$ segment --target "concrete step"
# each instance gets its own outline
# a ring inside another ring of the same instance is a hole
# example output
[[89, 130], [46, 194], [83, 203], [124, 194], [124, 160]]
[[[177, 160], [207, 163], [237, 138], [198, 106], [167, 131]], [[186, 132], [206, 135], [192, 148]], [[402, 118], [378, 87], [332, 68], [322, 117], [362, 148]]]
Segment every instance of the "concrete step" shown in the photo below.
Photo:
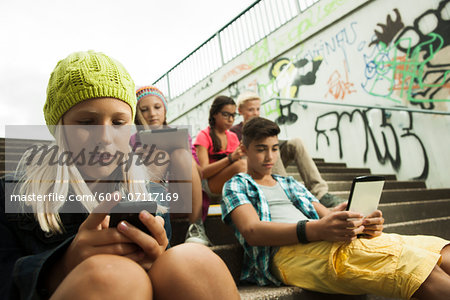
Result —
[[[381, 197], [380, 203], [403, 202], [422, 200], [448, 199], [450, 199], [450, 189], [447, 189], [401, 189], [387, 190], [383, 190]], [[336, 192], [331, 192], [332, 194], [340, 197], [344, 199], [348, 199], [349, 195], [349, 191], [342, 192], [341, 190]]]
[[352, 300], [389, 300], [388, 298], [384, 298], [371, 295], [347, 295], [325, 294], [301, 289], [301, 288], [290, 286], [282, 286], [278, 287], [270, 286], [259, 287], [255, 285], [241, 285], [239, 288], [239, 292], [242, 300], [273, 300], [277, 299], [286, 300]]
[[18, 161], [14, 161], [6, 160], [7, 161], [3, 161], [4, 165], [4, 170], [10, 171], [15, 170], [18, 164]]
[[[343, 168], [347, 167], [345, 163], [332, 163], [324, 162], [315, 163], [318, 168], [328, 167]], [[290, 165], [286, 167], [286, 172], [298, 172], [298, 169], [296, 165], [294, 165], [290, 164]]]
[[[322, 178], [326, 181], [348, 181], [348, 180], [352, 181], [355, 177], [367, 175], [372, 175], [368, 172], [364, 173], [359, 172], [355, 172], [355, 173], [321, 173]], [[392, 174], [373, 174], [373, 175], [386, 177], [384, 178], [387, 180], [396, 180], [396, 175]], [[293, 177], [299, 181], [303, 181], [298, 173], [288, 173], [288, 175]]]
[[326, 166], [322, 167], [318, 167], [319, 172], [322, 173], [336, 173], [340, 174], [347, 173], [362, 173], [367, 174], [371, 172], [369, 168], [358, 168], [338, 167], [331, 167]]
[[8, 149], [8, 152], [0, 152], [0, 161], [11, 160], [15, 161], [19, 161], [23, 154], [23, 153], [14, 152], [10, 152]]
[[444, 199], [432, 200], [429, 199], [425, 200], [413, 201], [405, 202], [383, 203], [379, 205], [379, 209], [383, 212], [383, 216], [386, 224], [390, 224], [394, 223], [405, 222], [412, 220], [422, 220], [432, 218], [437, 218], [450, 216], [450, 199]]
[[[412, 180], [410, 181], [386, 181], [384, 185], [384, 189], [403, 189], [422, 188], [426, 188], [426, 185], [424, 181]], [[351, 188], [352, 183], [351, 179], [346, 181], [328, 181], [327, 183], [329, 187], [329, 191], [349, 191]]]
[[450, 240], [450, 216], [446, 216], [444, 217], [423, 219], [421, 220], [412, 220], [408, 221], [389, 224], [385, 225], [384, 232], [401, 234], [408, 235], [432, 235], [441, 237], [445, 239]]
[[47, 140], [29, 139], [23, 139], [7, 138], [9, 139], [4, 138], [0, 138], [0, 147], [4, 145], [7, 142], [9, 144], [26, 145], [32, 143], [51, 143], [51, 141]]

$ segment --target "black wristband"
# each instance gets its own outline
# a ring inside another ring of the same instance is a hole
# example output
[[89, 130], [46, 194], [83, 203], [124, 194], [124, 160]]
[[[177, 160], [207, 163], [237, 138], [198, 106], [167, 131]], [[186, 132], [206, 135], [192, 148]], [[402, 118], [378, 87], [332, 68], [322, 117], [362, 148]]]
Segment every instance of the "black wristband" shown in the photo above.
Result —
[[232, 158], [232, 154], [230, 154], [232, 153], [228, 154], [228, 159], [230, 164], [232, 164], [234, 162]]
[[306, 234], [306, 223], [310, 221], [308, 220], [302, 220], [298, 221], [296, 229], [298, 241], [301, 243], [305, 244], [309, 242], [307, 239]]

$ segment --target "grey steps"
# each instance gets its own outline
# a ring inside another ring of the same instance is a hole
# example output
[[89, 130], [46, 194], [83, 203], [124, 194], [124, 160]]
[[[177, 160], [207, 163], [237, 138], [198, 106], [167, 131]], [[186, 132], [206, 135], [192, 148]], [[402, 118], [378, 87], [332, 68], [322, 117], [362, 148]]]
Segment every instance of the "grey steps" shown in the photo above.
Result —
[[[340, 168], [345, 168], [347, 164], [343, 163], [333, 163], [323, 162], [319, 162], [315, 165], [319, 168], [327, 167]], [[286, 167], [286, 172], [298, 172], [298, 169], [296, 165], [294, 165], [290, 164], [290, 165]]]
[[431, 218], [420, 220], [414, 220], [403, 222], [388, 224], [385, 227], [384, 232], [401, 234], [408, 235], [432, 235], [441, 237], [445, 239], [450, 240], [450, 216], [445, 216], [447, 217]]
[[[277, 287], [271, 286], [259, 287], [252, 285], [243, 285], [239, 287], [239, 291], [241, 296], [241, 300], [251, 300], [255, 299], [262, 300], [273, 300], [277, 299], [284, 300], [297, 300], [295, 299], [307, 300], [372, 300], [371, 296], [363, 295], [358, 295], [354, 296], [350, 295], [343, 295], [327, 294], [319, 293], [311, 291], [303, 290], [301, 288], [290, 286], [285, 286]], [[380, 299], [387, 299], [385, 298], [377, 298]]]
[[430, 200], [431, 199], [407, 202], [383, 203], [379, 205], [379, 209], [383, 212], [383, 216], [386, 224], [390, 224], [402, 222], [406, 222], [412, 220], [422, 220], [427, 219], [432, 217], [435, 218], [446, 217], [450, 216], [450, 198], [446, 199]]
[[[354, 177], [356, 177], [366, 175], [370, 175], [370, 173], [364, 173], [359, 172], [355, 173], [343, 173], [345, 174], [339, 173], [321, 173], [321, 177], [326, 181], [339, 181], [348, 180], [352, 181]], [[381, 176], [385, 177], [386, 180], [396, 180], [396, 175], [392, 174], [375, 174], [373, 175]], [[302, 179], [298, 173], [288, 173], [288, 176], [293, 176], [295, 180], [302, 181]]]
[[[380, 203], [397, 202], [406, 202], [420, 200], [450, 199], [450, 189], [396, 189], [394, 190], [384, 190], [381, 196]], [[349, 191], [339, 191], [335, 192], [330, 193], [344, 199], [348, 199], [349, 195]]]
[[[384, 185], [384, 190], [393, 189], [403, 189], [422, 188], [426, 188], [426, 185], [424, 181], [412, 180], [408, 181], [386, 181]], [[352, 183], [351, 179], [346, 181], [329, 181], [327, 182], [329, 189], [329, 191], [349, 191], [351, 188]]]
[[19, 161], [23, 154], [24, 153], [12, 152], [8, 150], [8, 152], [7, 153], [3, 152], [0, 152], [0, 161], [10, 160]]
[[346, 173], [358, 173], [367, 174], [371, 172], [369, 168], [358, 168], [338, 167], [331, 167], [326, 166], [322, 167], [318, 167], [319, 172], [322, 173], [337, 173], [341, 174]]

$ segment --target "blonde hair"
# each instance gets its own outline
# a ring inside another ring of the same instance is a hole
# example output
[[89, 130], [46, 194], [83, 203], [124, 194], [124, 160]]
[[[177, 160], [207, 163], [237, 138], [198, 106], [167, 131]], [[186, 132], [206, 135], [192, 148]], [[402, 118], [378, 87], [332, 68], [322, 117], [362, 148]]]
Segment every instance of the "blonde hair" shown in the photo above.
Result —
[[[68, 195], [70, 186], [76, 195], [87, 195], [95, 199], [92, 193], [75, 164], [51, 164], [52, 155], [46, 155], [42, 157], [35, 155], [32, 158], [33, 149], [29, 149], [21, 158], [18, 166], [16, 170], [16, 175], [20, 178], [19, 182], [21, 183], [18, 189], [19, 194], [24, 195], [46, 195], [53, 193], [60, 195], [64, 195], [65, 200]], [[41, 229], [45, 232], [62, 233], [64, 229], [58, 212], [62, 207], [66, 201], [49, 201], [44, 198], [44, 201], [30, 201], [25, 204], [32, 207], [36, 219], [39, 223]], [[123, 187], [127, 189], [129, 193], [149, 193], [146, 186], [149, 176], [148, 171], [144, 167], [133, 162], [127, 172], [123, 171], [124, 177], [122, 183]], [[47, 147], [57, 146], [57, 153], [58, 157], [69, 148], [63, 130], [62, 126], [56, 126], [55, 137], [55, 141]], [[81, 200], [80, 202], [89, 213], [98, 205], [98, 201], [85, 201]], [[158, 212], [165, 212], [164, 208], [158, 205]], [[57, 125], [62, 125], [61, 119]], [[82, 200], [88, 197], [81, 197]]]
[[237, 102], [238, 108], [242, 108], [243, 104], [244, 106], [246, 102], [254, 100], [261, 100], [260, 96], [255, 92], [253, 91], [245, 91], [239, 95], [237, 99]]

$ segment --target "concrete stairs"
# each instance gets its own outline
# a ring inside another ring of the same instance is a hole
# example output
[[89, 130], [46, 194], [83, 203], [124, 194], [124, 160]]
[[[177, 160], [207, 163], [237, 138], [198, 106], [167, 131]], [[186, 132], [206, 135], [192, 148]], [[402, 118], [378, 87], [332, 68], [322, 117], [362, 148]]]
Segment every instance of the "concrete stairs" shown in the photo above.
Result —
[[[385, 219], [385, 232], [392, 232], [404, 234], [425, 234], [436, 235], [450, 240], [450, 189], [427, 189], [425, 182], [412, 180], [398, 181], [394, 174], [377, 174], [385, 176], [386, 180], [380, 204], [380, 208], [383, 212]], [[234, 278], [238, 281], [242, 262], [243, 251], [236, 239], [231, 228], [222, 223], [219, 214], [210, 214], [206, 220], [205, 225], [208, 236], [214, 245], [210, 248], [223, 259], [229, 268]], [[239, 288], [242, 299], [360, 299], [381, 300], [386, 298], [371, 295], [353, 296], [320, 294], [294, 287], [261, 287], [240, 284]], [[329, 163], [321, 159], [314, 159], [322, 176], [329, 183], [329, 192], [340, 197], [347, 199], [353, 178], [357, 176], [372, 174], [369, 168], [348, 168], [345, 163]], [[5, 153], [5, 140], [0, 138], [0, 176], [13, 171], [20, 157], [26, 148], [30, 146], [30, 142], [21, 140], [8, 140], [7, 155]], [[176, 245], [183, 242], [188, 225], [187, 219], [181, 218], [172, 218], [173, 236], [171, 244]], [[288, 174], [301, 181], [300, 177], [295, 166], [288, 166], [287, 170]], [[217, 209], [217, 203], [212, 206]]]

